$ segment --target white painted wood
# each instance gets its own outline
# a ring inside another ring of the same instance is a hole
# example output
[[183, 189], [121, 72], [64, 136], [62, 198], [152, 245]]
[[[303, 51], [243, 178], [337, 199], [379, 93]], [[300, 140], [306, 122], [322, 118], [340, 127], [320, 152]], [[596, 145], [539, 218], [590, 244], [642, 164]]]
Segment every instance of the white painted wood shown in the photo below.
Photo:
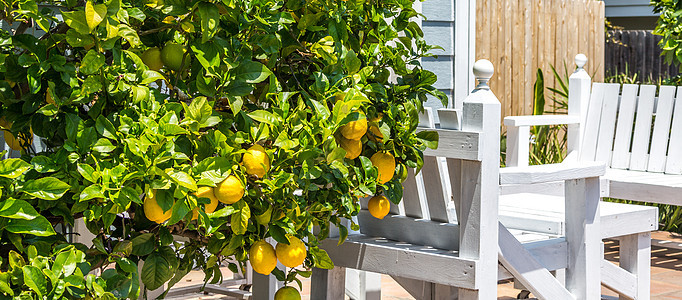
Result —
[[[406, 179], [403, 183], [403, 197], [402, 202], [404, 205], [405, 212], [405, 216], [421, 219], [423, 216], [422, 210], [422, 206], [419, 193], [417, 186], [417, 180], [416, 175], [413, 168], [408, 168], [408, 174]], [[419, 179], [421, 180], [421, 175]]]
[[[552, 272], [553, 272], [567, 268], [567, 254], [568, 256], [567, 244], [563, 238], [552, 238], [548, 239], [529, 242], [524, 242], [523, 246], [540, 265]], [[503, 267], [501, 265], [498, 269], [498, 279], [501, 280], [512, 279], [513, 275]], [[515, 238], [518, 240], [525, 234], [515, 230], [509, 229], [509, 231], [513, 233]]]
[[[440, 122], [440, 128], [457, 130], [461, 129], [461, 116], [462, 112], [461, 109], [442, 108], [437, 110]], [[428, 125], [430, 126], [423, 126], [430, 128], [435, 128], [435, 124], [434, 126]]]
[[670, 136], [670, 141], [669, 141], [665, 172], [669, 174], [682, 174], [682, 88], [678, 87], [674, 108]]
[[606, 84], [600, 83], [594, 83], [591, 94], [585, 121], [585, 129], [583, 134], [579, 156], [579, 160], [588, 161], [593, 161], [595, 157], [599, 130], [598, 132], [600, 120], [602, 104], [606, 88]]
[[494, 299], [497, 295], [497, 257], [499, 177], [499, 147], [501, 108], [499, 101], [487, 86], [487, 81], [492, 77], [494, 68], [488, 60], [479, 60], [474, 67], [474, 74], [479, 81], [479, 85], [464, 102], [462, 129], [481, 132], [482, 138], [482, 145], [480, 149], [481, 161], [462, 160], [462, 168], [460, 208], [458, 221], [460, 226], [460, 257], [465, 258], [476, 258], [479, 262], [480, 272], [477, 279], [477, 291], [459, 289], [459, 299]]
[[585, 122], [587, 115], [588, 102], [590, 98], [590, 93], [591, 79], [589, 75], [583, 68], [588, 59], [584, 54], [578, 54], [575, 58], [575, 62], [577, 67], [574, 73], [569, 78], [568, 107], [568, 116], [578, 116], [580, 119], [580, 123], [571, 125], [568, 126], [567, 139], [567, 149], [568, 153], [576, 152], [581, 149], [581, 145]]
[[507, 139], [506, 164], [507, 167], [528, 166], [529, 162], [530, 126], [507, 126]]
[[[313, 268], [313, 275], [311, 279], [311, 290], [310, 299], [322, 299], [327, 300], [344, 299], [345, 293], [345, 268], [337, 266], [330, 270]], [[270, 299], [274, 299], [274, 294]], [[256, 291], [254, 285], [254, 292]], [[254, 293], [254, 299], [256, 300]]]
[[350, 299], [357, 300], [381, 300], [381, 274], [347, 268], [345, 278], [346, 282], [345, 287], [345, 293]]
[[455, 12], [454, 29], [455, 42], [454, 51], [454, 63], [455, 67], [454, 80], [454, 108], [461, 109], [465, 100], [475, 83], [474, 77], [470, 71], [475, 67], [476, 24], [475, 22], [476, 16], [475, 12], [476, 0], [461, 0], [459, 1], [454, 1]]
[[[273, 299], [275, 294], [277, 290], [283, 286], [281, 282], [276, 279], [274, 275], [263, 275], [258, 273], [252, 272], [252, 278], [253, 282], [252, 289], [252, 294], [253, 300], [264, 300]], [[282, 270], [286, 268], [278, 262], [277, 268]]]
[[647, 168], [647, 171], [652, 172], [664, 172], [666, 161], [666, 154], [668, 147], [668, 139], [671, 128], [671, 119], [673, 111], [673, 98], [675, 95], [675, 87], [671, 86], [661, 86], [659, 90], [659, 94], [656, 111], [654, 127], [651, 140], [651, 146]]
[[361, 233], [369, 236], [384, 237], [393, 240], [406, 242], [421, 245], [432, 246], [441, 249], [454, 250], [458, 250], [458, 241], [459, 225], [452, 223], [436, 222], [424, 219], [416, 219], [408, 217], [396, 215], [390, 215], [381, 220], [375, 218], [367, 211], [363, 210], [358, 213], [358, 219]]
[[635, 122], [631, 155], [629, 169], [643, 171], [647, 169], [648, 155], [652, 118], [654, 103], [654, 99], [656, 88], [655, 86], [647, 85], [642, 85], [640, 88], [640, 92], [638, 100], [637, 111]]
[[[436, 131], [439, 135], [439, 145], [438, 149], [427, 149], [423, 152], [425, 156], [433, 156], [451, 158], [475, 160], [480, 160], [479, 152], [480, 146], [480, 133], [474, 132], [460, 131], [437, 129], [427, 129], [429, 130]], [[418, 132], [425, 129], [417, 129]]]
[[601, 262], [601, 268], [602, 284], [607, 287], [615, 291], [621, 295], [621, 299], [640, 299], [634, 297], [637, 292], [637, 281], [634, 275], [626, 271], [606, 260], [602, 259]]
[[606, 88], [602, 105], [602, 110], [599, 127], [599, 134], [595, 156], [595, 160], [607, 163], [608, 164], [611, 160], [611, 152], [614, 138], [617, 112], [618, 106], [618, 98], [620, 90], [620, 84], [609, 84], [604, 88]]
[[536, 296], [542, 299], [574, 299], [573, 295], [563, 287], [549, 271], [541, 265], [503, 225], [499, 223], [499, 251], [498, 258], [503, 267], [513, 275], [515, 279], [520, 281], [526, 287]]
[[[639, 300], [648, 300], [650, 297], [650, 270], [651, 248], [651, 236], [649, 231], [637, 234], [629, 235], [620, 238], [619, 249], [620, 253], [619, 266], [628, 272], [634, 275], [636, 283], [636, 288], [631, 298]], [[622, 297], [620, 299], [626, 299]]]
[[531, 116], [510, 116], [504, 118], [504, 124], [507, 126], [519, 127], [520, 126], [530, 126], [553, 125], [557, 125], [580, 124], [580, 117], [571, 115], [533, 115]]
[[448, 178], [450, 182], [450, 193], [455, 206], [457, 220], [461, 219], [463, 210], [461, 206], [462, 188], [463, 184], [462, 177], [462, 160], [456, 159], [446, 159], [447, 175], [445, 178]]
[[588, 177], [597, 177], [605, 174], [605, 164], [601, 162], [583, 162], [579, 163], [571, 163], [551, 164], [531, 166], [521, 167], [509, 167], [500, 169], [500, 184], [528, 184], [566, 180]]
[[623, 86], [618, 115], [611, 165], [612, 168], [627, 169], [629, 166], [629, 161], [631, 141], [633, 132], [634, 116], [636, 105], [636, 99], [639, 86], [640, 85], [628, 84], [623, 85]]
[[419, 299], [430, 300], [432, 295], [433, 284], [429, 282], [421, 280], [417, 280], [398, 276], [392, 276], [393, 279], [415, 299]]
[[437, 222], [448, 222], [453, 221], [457, 218], [453, 215], [450, 215], [447, 205], [450, 200], [443, 195], [443, 186], [441, 178], [440, 164], [437, 157], [424, 156], [423, 177], [427, 203], [430, 219]]
[[568, 245], [568, 267], [566, 273], [566, 288], [578, 299], [598, 299], [600, 295], [599, 263], [601, 259], [601, 254], [600, 246], [601, 240], [599, 228], [600, 221], [599, 198], [599, 177], [594, 177], [583, 179], [567, 180], [565, 184], [566, 238]]
[[431, 282], [473, 289], [477, 286], [476, 282], [480, 275], [476, 272], [481, 268], [477, 267], [478, 261], [459, 257], [457, 252], [436, 249], [431, 247], [414, 245], [407, 243], [388, 240], [384, 238], [375, 238], [362, 235], [353, 235], [344, 243], [338, 247], [336, 241], [327, 239], [320, 244], [321, 248], [325, 249], [336, 266], [339, 266], [381, 273], [393, 276], [398, 276], [420, 280], [427, 280]]

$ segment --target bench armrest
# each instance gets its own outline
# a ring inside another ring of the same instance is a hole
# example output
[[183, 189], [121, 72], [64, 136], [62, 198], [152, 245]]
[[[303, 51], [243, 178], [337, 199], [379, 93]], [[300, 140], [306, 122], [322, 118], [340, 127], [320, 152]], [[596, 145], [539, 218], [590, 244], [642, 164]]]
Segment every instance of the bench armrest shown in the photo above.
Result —
[[575, 163], [550, 164], [532, 166], [512, 167], [500, 168], [500, 184], [528, 184], [550, 182], [602, 176], [605, 174], [606, 167], [604, 163], [600, 162], [579, 162]]
[[564, 115], [533, 115], [529, 116], [510, 116], [504, 118], [504, 124], [507, 126], [517, 127], [524, 126], [530, 126], [553, 125], [576, 124], [580, 123], [580, 119], [578, 116]]

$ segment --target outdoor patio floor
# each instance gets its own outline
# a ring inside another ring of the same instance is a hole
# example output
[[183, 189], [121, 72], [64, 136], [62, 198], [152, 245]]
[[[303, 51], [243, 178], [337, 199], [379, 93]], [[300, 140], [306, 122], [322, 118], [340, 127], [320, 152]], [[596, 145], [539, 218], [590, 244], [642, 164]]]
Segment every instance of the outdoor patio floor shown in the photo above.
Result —
[[[658, 247], [654, 246], [652, 250], [651, 269], [651, 299], [662, 300], [682, 299], [682, 249]], [[391, 300], [403, 300], [414, 299], [398, 284], [389, 276], [382, 276], [382, 299]], [[520, 290], [514, 289], [511, 282], [498, 285], [498, 299], [515, 299]], [[610, 261], [618, 262], [618, 243], [614, 241], [605, 242], [605, 254]], [[215, 299], [228, 300], [234, 298], [210, 294], [206, 295], [196, 294], [180, 297], [168, 298], [174, 300], [205, 299]], [[185, 286], [200, 283], [204, 273], [198, 272], [189, 274], [178, 286]], [[666, 232], [656, 232], [651, 237], [658, 239], [672, 241], [682, 245], [682, 236], [676, 235], [674, 236]], [[310, 300], [310, 280], [303, 280], [302, 300]], [[616, 294], [603, 287], [603, 299], [617, 299]]]

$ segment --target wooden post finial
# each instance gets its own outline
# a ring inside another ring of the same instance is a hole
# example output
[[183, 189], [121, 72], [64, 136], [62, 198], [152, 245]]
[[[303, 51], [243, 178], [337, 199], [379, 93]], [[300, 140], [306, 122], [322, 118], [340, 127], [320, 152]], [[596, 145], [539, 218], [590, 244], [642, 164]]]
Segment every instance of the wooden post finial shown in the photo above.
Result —
[[476, 87], [476, 89], [484, 89], [489, 90], [488, 82], [492, 76], [494, 72], [494, 66], [490, 61], [485, 59], [480, 60], [476, 61], [473, 67], [473, 72], [475, 76], [479, 83]]
[[587, 63], [588, 59], [585, 54], [580, 53], [575, 56], [575, 63], [577, 66], [577, 70], [582, 70], [584, 65]]

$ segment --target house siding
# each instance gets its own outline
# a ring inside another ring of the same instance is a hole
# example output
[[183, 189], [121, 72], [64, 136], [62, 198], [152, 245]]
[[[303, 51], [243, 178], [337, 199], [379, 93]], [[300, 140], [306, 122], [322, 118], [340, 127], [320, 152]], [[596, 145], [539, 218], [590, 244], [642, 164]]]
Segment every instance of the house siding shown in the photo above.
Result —
[[650, 4], [649, 0], [605, 0], [605, 15], [607, 18], [612, 17], [650, 17], [659, 15], [653, 12], [653, 8]]

